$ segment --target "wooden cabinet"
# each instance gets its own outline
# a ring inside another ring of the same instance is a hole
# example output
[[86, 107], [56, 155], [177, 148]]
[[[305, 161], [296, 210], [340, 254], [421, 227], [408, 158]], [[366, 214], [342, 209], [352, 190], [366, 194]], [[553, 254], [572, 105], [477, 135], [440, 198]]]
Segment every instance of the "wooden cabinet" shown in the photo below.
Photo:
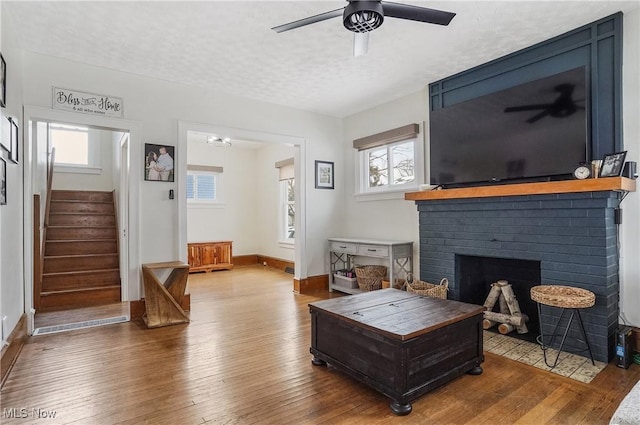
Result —
[[195, 272], [204, 271], [209, 272], [214, 270], [233, 269], [232, 258], [232, 241], [221, 241], [219, 242], [188, 243], [188, 262], [190, 266], [190, 272]]

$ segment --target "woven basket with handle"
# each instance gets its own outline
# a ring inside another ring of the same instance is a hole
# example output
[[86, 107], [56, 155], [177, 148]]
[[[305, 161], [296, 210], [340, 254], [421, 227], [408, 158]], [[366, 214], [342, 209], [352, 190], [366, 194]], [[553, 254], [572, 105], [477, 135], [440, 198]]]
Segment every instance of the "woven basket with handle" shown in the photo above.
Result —
[[429, 296], [429, 297], [445, 299], [447, 298], [448, 284], [448, 278], [442, 278], [439, 284], [434, 284], [427, 282], [418, 280], [414, 280], [406, 283], [407, 292], [414, 293], [424, 296]]
[[387, 275], [387, 267], [378, 265], [366, 265], [362, 266], [356, 266], [355, 271], [359, 288], [363, 291], [369, 291], [376, 290], [381, 288], [382, 281]]

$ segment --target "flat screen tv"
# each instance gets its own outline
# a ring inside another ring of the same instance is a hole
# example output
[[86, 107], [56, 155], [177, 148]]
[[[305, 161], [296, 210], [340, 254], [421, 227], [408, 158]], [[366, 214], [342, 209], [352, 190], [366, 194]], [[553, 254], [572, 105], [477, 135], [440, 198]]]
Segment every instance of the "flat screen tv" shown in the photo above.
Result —
[[541, 180], [555, 180], [569, 177], [575, 168], [588, 159], [587, 116], [589, 101], [586, 90], [585, 66], [564, 72], [432, 111], [430, 115], [430, 184], [450, 187], [489, 183]]

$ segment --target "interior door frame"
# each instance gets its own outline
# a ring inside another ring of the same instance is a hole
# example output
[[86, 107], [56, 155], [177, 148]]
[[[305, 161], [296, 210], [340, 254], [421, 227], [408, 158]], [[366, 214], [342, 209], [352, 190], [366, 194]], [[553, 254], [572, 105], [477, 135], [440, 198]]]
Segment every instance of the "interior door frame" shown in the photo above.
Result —
[[184, 121], [178, 121], [178, 165], [180, 176], [177, 189], [178, 209], [178, 245], [176, 254], [181, 261], [187, 262], [187, 211], [186, 188], [187, 152], [188, 142], [187, 138], [190, 131], [203, 133], [222, 134], [233, 139], [252, 141], [275, 144], [290, 144], [296, 148], [294, 157], [296, 210], [295, 231], [296, 236], [294, 254], [295, 269], [294, 274], [294, 279], [301, 280], [307, 277], [306, 242], [306, 140], [301, 137], [271, 133], [199, 123]]
[[140, 209], [139, 205], [140, 189], [140, 179], [134, 177], [142, 175], [141, 160], [142, 162], [141, 123], [137, 121], [111, 118], [25, 105], [23, 109], [23, 129], [25, 136], [23, 161], [24, 189], [23, 203], [24, 211], [24, 244], [23, 248], [24, 264], [24, 305], [27, 316], [27, 329], [30, 336], [34, 330], [34, 318], [35, 312], [33, 302], [34, 277], [33, 272], [33, 211], [34, 179], [37, 168], [35, 152], [37, 151], [30, 124], [36, 121], [70, 123], [119, 132], [129, 132], [129, 182], [128, 213], [127, 220], [129, 225], [127, 253], [128, 270], [121, 272], [122, 283], [121, 288], [122, 301], [141, 299], [141, 282], [139, 266], [140, 262]]

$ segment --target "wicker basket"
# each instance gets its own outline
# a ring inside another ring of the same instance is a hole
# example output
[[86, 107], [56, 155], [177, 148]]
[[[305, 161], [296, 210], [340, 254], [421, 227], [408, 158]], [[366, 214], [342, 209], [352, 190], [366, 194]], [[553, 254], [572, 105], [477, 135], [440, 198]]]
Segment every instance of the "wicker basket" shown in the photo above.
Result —
[[361, 291], [369, 291], [381, 289], [381, 280], [387, 276], [387, 267], [378, 265], [367, 265], [363, 266], [356, 266], [355, 269], [358, 285]]
[[424, 296], [429, 296], [429, 297], [445, 299], [447, 298], [448, 284], [448, 278], [442, 278], [439, 285], [434, 284], [418, 280], [414, 280], [406, 283], [407, 292], [414, 293]]

